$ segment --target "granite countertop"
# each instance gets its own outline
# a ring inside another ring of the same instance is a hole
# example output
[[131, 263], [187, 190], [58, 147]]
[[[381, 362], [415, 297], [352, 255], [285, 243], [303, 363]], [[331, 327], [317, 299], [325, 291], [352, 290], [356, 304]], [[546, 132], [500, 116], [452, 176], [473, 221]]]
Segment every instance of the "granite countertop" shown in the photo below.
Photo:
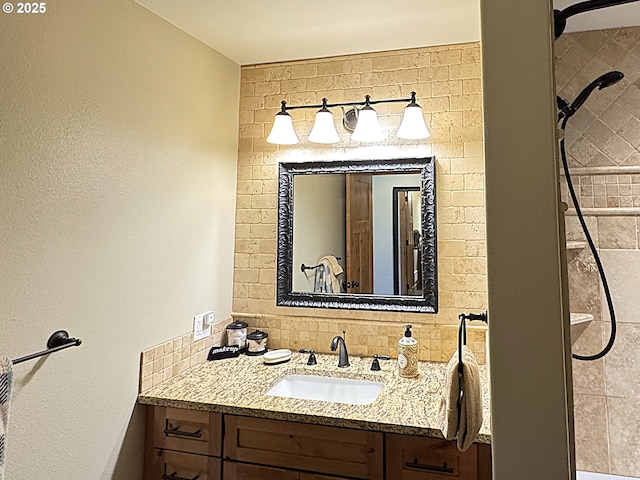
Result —
[[[201, 363], [165, 382], [141, 393], [137, 400], [143, 404], [200, 410], [273, 419], [295, 421], [326, 425], [412, 435], [422, 435], [443, 438], [437, 424], [437, 416], [446, 364], [425, 361], [419, 364], [419, 377], [412, 379], [398, 377], [396, 360], [380, 361], [382, 371], [370, 371], [371, 358], [350, 357], [351, 367], [337, 368], [337, 355], [317, 354], [318, 365], [306, 366], [307, 354], [293, 353], [291, 361], [276, 365], [265, 365], [260, 356], [247, 356]], [[355, 405], [312, 400], [267, 396], [266, 391], [286, 375], [295, 373], [348, 378], [358, 378], [384, 382], [384, 387], [374, 402], [368, 405]], [[480, 369], [483, 382], [483, 424], [476, 442], [490, 443], [490, 415], [486, 368], [482, 365]]]

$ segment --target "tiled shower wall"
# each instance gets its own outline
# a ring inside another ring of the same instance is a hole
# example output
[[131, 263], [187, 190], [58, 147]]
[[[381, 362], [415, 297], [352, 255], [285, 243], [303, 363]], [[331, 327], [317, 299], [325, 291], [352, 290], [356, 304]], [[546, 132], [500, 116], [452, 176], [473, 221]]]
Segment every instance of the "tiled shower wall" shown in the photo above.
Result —
[[[346, 329], [349, 352], [362, 355], [380, 354], [397, 355], [396, 343], [403, 331], [402, 325], [410, 322], [421, 345], [420, 358], [427, 360], [447, 361], [456, 348], [457, 315], [462, 312], [486, 310], [487, 300], [484, 194], [484, 171], [482, 153], [480, 50], [478, 43], [472, 43], [242, 67], [241, 80], [240, 122], [234, 287], [234, 308], [251, 326], [264, 328], [268, 332], [270, 347], [308, 348], [327, 352], [331, 337]], [[284, 308], [275, 306], [277, 198], [277, 164], [283, 161], [416, 157], [432, 155], [436, 158], [439, 313], [435, 315], [343, 310]], [[305, 141], [315, 116], [315, 109], [291, 111], [301, 144], [290, 147], [270, 145], [265, 140], [283, 98], [291, 105], [318, 104], [324, 96], [331, 102], [362, 101], [366, 93], [378, 99], [408, 97], [411, 91], [416, 91], [432, 135], [427, 141], [404, 141], [395, 138], [404, 104], [376, 104], [380, 121], [387, 134], [387, 140], [376, 145], [361, 145], [351, 141], [341, 126], [341, 111], [333, 109], [341, 140], [336, 146], [319, 146]], [[482, 363], [485, 359], [484, 328], [473, 329], [471, 345]]]
[[[640, 478], [640, 357], [637, 352], [640, 339], [640, 254], [638, 233], [640, 208], [640, 27], [564, 34], [556, 43], [556, 73], [558, 94], [571, 102], [583, 88], [598, 76], [611, 70], [619, 70], [626, 76], [620, 83], [603, 90], [596, 90], [569, 123], [565, 139], [574, 183], [590, 229], [600, 253], [612, 294], [618, 322], [617, 339], [611, 352], [602, 359], [591, 362], [574, 361], [574, 386], [577, 462], [579, 469]], [[593, 314], [595, 319], [590, 324], [571, 327], [574, 352], [582, 354], [591, 354], [601, 350], [609, 337], [609, 315], [602, 294], [594, 261], [588, 249], [577, 249], [568, 251], [570, 299], [571, 309]], [[566, 220], [568, 240], [585, 241], [573, 211], [569, 210]], [[564, 184], [563, 199], [572, 206]]]

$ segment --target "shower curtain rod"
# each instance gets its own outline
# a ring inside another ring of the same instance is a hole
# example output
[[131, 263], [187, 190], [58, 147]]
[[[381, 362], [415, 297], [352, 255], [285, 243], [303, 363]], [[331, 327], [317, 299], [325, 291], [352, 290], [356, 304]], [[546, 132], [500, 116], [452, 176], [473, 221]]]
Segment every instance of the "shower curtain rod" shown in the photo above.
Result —
[[559, 38], [566, 28], [566, 21], [568, 18], [580, 13], [634, 2], [639, 0], [588, 0], [570, 6], [561, 11], [556, 9], [554, 11], [554, 23], [555, 39]]
[[49, 338], [47, 342], [47, 349], [39, 352], [34, 353], [12, 360], [12, 364], [14, 365], [59, 351], [74, 346], [79, 346], [82, 342], [82, 340], [75, 338], [69, 338], [68, 331], [60, 330], [53, 333]]

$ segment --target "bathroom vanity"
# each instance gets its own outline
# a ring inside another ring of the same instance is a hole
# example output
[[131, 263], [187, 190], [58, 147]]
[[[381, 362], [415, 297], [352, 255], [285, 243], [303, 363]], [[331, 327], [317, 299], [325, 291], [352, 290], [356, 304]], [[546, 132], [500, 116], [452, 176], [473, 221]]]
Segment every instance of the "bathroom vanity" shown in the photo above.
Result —
[[[265, 365], [256, 357], [243, 357], [200, 364], [170, 380], [140, 394], [139, 402], [146, 405], [145, 480], [158, 479], [226, 479], [329, 480], [333, 479], [410, 480], [490, 480], [491, 473], [488, 399], [485, 392], [485, 422], [476, 443], [464, 453], [458, 451], [454, 442], [444, 440], [435, 423], [445, 365], [436, 363], [420, 363], [420, 376], [414, 380], [397, 377], [394, 362], [384, 363], [381, 372], [369, 371], [371, 359], [353, 358], [349, 368], [338, 368], [335, 355], [318, 355], [318, 365], [307, 366], [304, 354], [294, 354], [292, 361], [278, 365]], [[286, 376], [291, 374], [341, 378], [355, 378], [384, 383], [382, 389], [371, 403], [359, 405], [266, 395], [270, 387]]]

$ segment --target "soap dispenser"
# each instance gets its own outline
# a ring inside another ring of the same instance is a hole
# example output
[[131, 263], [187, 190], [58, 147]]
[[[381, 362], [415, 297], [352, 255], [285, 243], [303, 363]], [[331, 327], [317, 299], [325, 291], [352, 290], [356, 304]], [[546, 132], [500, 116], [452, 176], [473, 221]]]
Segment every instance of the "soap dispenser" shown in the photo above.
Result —
[[399, 374], [401, 377], [412, 378], [418, 376], [418, 343], [416, 339], [412, 337], [412, 333], [411, 331], [412, 325], [404, 325], [405, 330], [404, 335], [398, 342], [398, 362]]

